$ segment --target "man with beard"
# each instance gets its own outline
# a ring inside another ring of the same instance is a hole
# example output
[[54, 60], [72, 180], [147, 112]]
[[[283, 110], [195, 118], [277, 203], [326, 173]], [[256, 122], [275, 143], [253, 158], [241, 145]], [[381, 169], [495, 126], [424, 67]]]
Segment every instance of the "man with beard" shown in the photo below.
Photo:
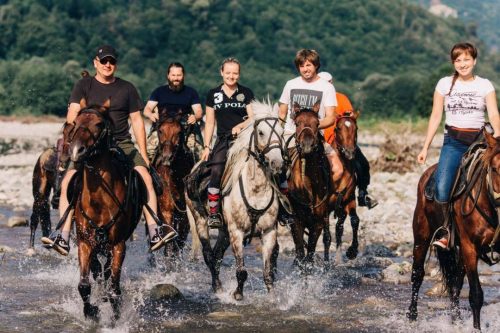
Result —
[[[153, 91], [144, 109], [144, 115], [153, 122], [153, 129], [150, 134], [147, 141], [147, 150], [149, 158], [153, 158], [158, 142], [158, 136], [155, 130], [157, 126], [157, 121], [162, 120], [170, 116], [174, 116], [180, 113], [187, 116], [187, 124], [194, 124], [202, 118], [202, 108], [200, 102], [199, 96], [195, 89], [188, 86], [184, 85], [184, 67], [181, 63], [173, 62], [168, 66], [166, 78], [167, 78], [167, 85], [160, 86]], [[201, 132], [198, 134], [201, 136]]]

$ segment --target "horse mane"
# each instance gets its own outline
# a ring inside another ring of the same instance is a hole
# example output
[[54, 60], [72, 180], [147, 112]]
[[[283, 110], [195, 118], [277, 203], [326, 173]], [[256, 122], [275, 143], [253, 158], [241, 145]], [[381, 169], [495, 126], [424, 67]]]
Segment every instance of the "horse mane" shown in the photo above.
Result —
[[228, 151], [227, 161], [223, 178], [224, 182], [222, 188], [226, 192], [226, 186], [229, 191], [231, 185], [238, 181], [239, 176], [247, 163], [248, 147], [253, 130], [253, 127], [256, 120], [267, 117], [278, 117], [278, 108], [277, 104], [272, 105], [269, 100], [266, 102], [255, 101], [251, 103], [251, 107], [254, 114], [254, 119], [239, 134]]

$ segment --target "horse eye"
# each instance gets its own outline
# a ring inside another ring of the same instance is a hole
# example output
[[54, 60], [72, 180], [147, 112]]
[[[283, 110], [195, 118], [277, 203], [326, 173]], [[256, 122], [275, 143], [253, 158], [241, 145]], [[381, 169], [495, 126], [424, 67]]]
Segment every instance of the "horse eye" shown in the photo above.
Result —
[[263, 136], [265, 134], [260, 130], [259, 129], [258, 134], [259, 136]]

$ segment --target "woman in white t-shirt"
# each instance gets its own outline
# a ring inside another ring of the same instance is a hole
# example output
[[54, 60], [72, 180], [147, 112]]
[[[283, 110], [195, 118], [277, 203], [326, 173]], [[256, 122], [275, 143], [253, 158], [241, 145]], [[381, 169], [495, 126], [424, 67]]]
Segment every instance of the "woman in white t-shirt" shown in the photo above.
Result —
[[452, 186], [463, 155], [485, 124], [485, 111], [487, 111], [489, 120], [494, 130], [495, 136], [500, 135], [500, 120], [494, 87], [489, 80], [479, 77], [473, 73], [477, 58], [477, 50], [471, 43], [459, 43], [454, 45], [450, 53], [451, 61], [455, 69], [453, 76], [443, 77], [438, 83], [434, 92], [432, 112], [429, 121], [426, 137], [422, 151], [418, 155], [417, 159], [420, 164], [425, 163], [427, 157], [428, 149], [441, 122], [444, 109], [445, 112], [445, 127], [444, 140], [435, 176], [436, 186], [436, 202], [441, 205], [443, 214], [443, 223], [441, 239], [435, 241], [433, 245], [448, 249], [448, 203]]

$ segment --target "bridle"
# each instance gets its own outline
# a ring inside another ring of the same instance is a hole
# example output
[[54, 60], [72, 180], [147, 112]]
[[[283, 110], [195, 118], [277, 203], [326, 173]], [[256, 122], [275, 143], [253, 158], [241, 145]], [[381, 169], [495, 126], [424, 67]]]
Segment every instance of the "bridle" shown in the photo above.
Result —
[[[350, 115], [344, 115], [337, 118], [337, 122], [334, 130], [335, 132], [335, 143], [340, 153], [345, 157], [349, 153], [354, 154], [355, 148], [356, 150], [357, 140], [357, 123], [355, 118]], [[339, 136], [340, 127], [338, 126], [341, 119], [344, 119], [352, 121], [356, 127], [356, 130], [354, 140], [354, 148], [350, 149], [349, 149], [344, 146], [340, 144], [339, 140], [340, 134]]]
[[103, 116], [101, 112], [91, 108], [85, 108], [80, 111], [77, 117], [86, 114], [92, 114], [98, 116], [104, 123], [104, 127], [97, 136], [87, 127], [80, 124], [77, 125], [76, 122], [73, 122], [73, 127], [68, 134], [68, 138], [67, 143], [70, 144], [75, 138], [76, 134], [80, 131], [85, 131], [89, 133], [92, 138], [94, 142], [90, 147], [86, 147], [85, 153], [79, 157], [78, 162], [82, 160], [86, 160], [94, 156], [99, 154], [103, 151], [108, 150], [111, 145], [111, 139], [110, 122], [107, 118]]
[[[285, 154], [281, 135], [276, 131], [279, 125], [280, 119], [276, 117], [264, 117], [254, 121], [253, 130], [252, 134], [251, 134], [248, 146], [248, 151], [249, 155], [251, 155], [257, 160], [259, 164], [265, 168], [269, 167], [265, 157], [267, 153], [274, 149], [279, 149], [282, 156], [286, 155]], [[258, 131], [259, 125], [263, 122], [271, 128], [271, 132], [265, 145], [259, 145], [258, 138]], [[277, 139], [273, 139], [273, 134], [276, 134]]]
[[[159, 154], [156, 155], [160, 158], [160, 162], [164, 163], [164, 165], [170, 166], [178, 153], [179, 149], [183, 148], [187, 152], [186, 146], [186, 142], [185, 137], [186, 128], [182, 121], [181, 121], [176, 117], [168, 117], [161, 121], [157, 128], [158, 134], [158, 138], [160, 138], [159, 131], [163, 123], [173, 123], [177, 121], [180, 125], [181, 129], [179, 133], [179, 142], [175, 146], [171, 139], [163, 141], [164, 142], [159, 142], [158, 146]], [[160, 149], [166, 145], [169, 145], [173, 147], [172, 152], [168, 160], [163, 161], [162, 153], [162, 149]]]

